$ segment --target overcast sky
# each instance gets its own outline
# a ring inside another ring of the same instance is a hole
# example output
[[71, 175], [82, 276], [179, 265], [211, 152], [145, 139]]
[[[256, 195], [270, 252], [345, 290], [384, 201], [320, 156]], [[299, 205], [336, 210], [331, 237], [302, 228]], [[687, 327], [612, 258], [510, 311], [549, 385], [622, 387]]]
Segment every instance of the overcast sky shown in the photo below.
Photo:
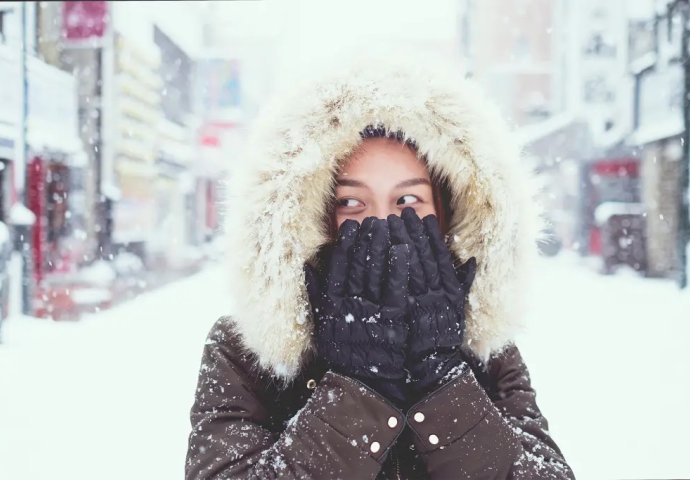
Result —
[[219, 2], [215, 25], [228, 34], [226, 45], [231, 46], [235, 38], [270, 38], [278, 42], [282, 64], [281, 73], [288, 77], [295, 75], [315, 62], [331, 59], [344, 51], [384, 44], [443, 44], [451, 48], [455, 45], [457, 28], [457, 0], [435, 0], [431, 2], [416, 0], [280, 0]]

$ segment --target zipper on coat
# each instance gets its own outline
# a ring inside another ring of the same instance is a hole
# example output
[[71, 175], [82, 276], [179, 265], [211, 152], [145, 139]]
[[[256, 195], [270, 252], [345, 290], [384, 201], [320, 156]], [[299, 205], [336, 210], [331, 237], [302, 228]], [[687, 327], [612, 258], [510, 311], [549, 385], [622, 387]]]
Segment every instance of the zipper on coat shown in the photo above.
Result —
[[394, 460], [396, 475], [397, 480], [401, 480], [400, 474], [399, 463], [397, 452], [393, 451], [394, 456]]

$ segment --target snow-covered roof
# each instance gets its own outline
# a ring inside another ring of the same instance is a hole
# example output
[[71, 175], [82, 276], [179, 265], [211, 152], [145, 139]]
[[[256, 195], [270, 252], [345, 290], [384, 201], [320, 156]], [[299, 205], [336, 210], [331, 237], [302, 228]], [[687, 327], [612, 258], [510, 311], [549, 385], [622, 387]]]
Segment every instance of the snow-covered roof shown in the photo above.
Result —
[[49, 150], [55, 150], [69, 154], [78, 154], [83, 151], [82, 143], [78, 136], [72, 132], [66, 132], [46, 122], [30, 121], [28, 129], [28, 142], [34, 150], [38, 151]]
[[0, 142], [0, 157], [9, 158], [14, 158], [14, 145], [17, 143], [18, 129], [15, 127], [0, 121], [0, 140], [5, 140]]
[[638, 75], [644, 71], [652, 67], [656, 64], [657, 60], [657, 54], [653, 50], [642, 55], [636, 59], [630, 62], [629, 67], [630, 72], [634, 75]]
[[545, 121], [520, 127], [516, 133], [517, 139], [521, 146], [526, 146], [559, 130], [564, 128], [575, 121], [576, 117], [570, 112], [565, 112], [551, 117]]
[[621, 202], [605, 202], [596, 207], [594, 214], [596, 222], [599, 225], [603, 224], [611, 217], [615, 215], [642, 215], [646, 210], [645, 205], [641, 203]]
[[11, 238], [9, 229], [5, 223], [1, 221], [0, 222], [0, 246], [5, 244], [9, 242]]
[[110, 183], [104, 183], [101, 188], [101, 191], [104, 196], [114, 201], [119, 201], [122, 195], [121, 190], [116, 186]]
[[630, 145], [643, 145], [654, 141], [672, 137], [679, 135], [684, 131], [684, 125], [681, 117], [670, 116], [666, 121], [655, 123], [650, 123], [635, 130], [628, 138], [627, 143]]
[[36, 222], [36, 217], [34, 213], [21, 203], [15, 203], [10, 210], [10, 220], [13, 225], [32, 225]]

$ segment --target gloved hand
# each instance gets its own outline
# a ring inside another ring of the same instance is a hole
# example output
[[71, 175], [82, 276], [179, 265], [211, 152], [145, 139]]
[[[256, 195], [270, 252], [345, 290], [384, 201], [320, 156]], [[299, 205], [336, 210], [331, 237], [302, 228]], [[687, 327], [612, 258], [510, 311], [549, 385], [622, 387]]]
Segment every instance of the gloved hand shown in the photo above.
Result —
[[410, 276], [409, 319], [410, 326], [406, 356], [406, 366], [409, 371], [411, 391], [410, 401], [414, 402], [424, 397], [459, 373], [466, 366], [460, 352], [465, 328], [465, 302], [476, 272], [476, 259], [472, 257], [455, 270], [452, 256], [444, 241], [436, 217], [430, 215], [421, 220], [412, 208], [403, 209], [401, 217], [392, 215], [388, 217], [392, 246], [403, 244], [411, 245], [409, 272]]
[[307, 287], [314, 314], [317, 351], [333, 371], [358, 379], [400, 406], [406, 403], [406, 372], [404, 366], [404, 358], [408, 327], [405, 317], [407, 308], [409, 256], [410, 248], [407, 244], [391, 246], [387, 221], [370, 217], [363, 220], [361, 228], [355, 220], [346, 220], [339, 230], [337, 242], [330, 255], [325, 282], [321, 282], [312, 267], [306, 265]]

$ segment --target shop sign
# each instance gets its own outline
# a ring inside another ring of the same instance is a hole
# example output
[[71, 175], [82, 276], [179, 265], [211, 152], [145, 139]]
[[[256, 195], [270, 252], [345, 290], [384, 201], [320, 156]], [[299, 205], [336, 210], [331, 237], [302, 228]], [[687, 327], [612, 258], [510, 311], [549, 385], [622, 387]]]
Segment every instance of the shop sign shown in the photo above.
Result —
[[104, 1], [67, 1], [63, 3], [63, 17], [62, 34], [64, 39], [70, 41], [79, 41], [103, 37], [106, 30], [106, 26], [108, 21], [108, 2]]

